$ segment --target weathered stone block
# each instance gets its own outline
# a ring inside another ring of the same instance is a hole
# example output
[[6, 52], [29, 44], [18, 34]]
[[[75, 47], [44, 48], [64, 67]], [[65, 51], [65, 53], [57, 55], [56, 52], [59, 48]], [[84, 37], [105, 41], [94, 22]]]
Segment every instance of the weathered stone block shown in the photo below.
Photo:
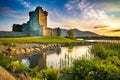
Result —
[[14, 55], [15, 53], [15, 51], [10, 51], [10, 55]]
[[25, 48], [25, 52], [28, 53], [32, 51], [28, 48]]
[[34, 52], [34, 48], [30, 48], [31, 53], [33, 50]]
[[6, 50], [9, 51], [14, 51], [17, 50], [13, 47], [10, 47]]
[[45, 45], [40, 46], [44, 49], [45, 47], [46, 49], [46, 45]]
[[22, 49], [20, 50], [23, 55], [25, 53], [25, 49]]
[[35, 48], [35, 50], [40, 51], [40, 48]]
[[18, 50], [16, 50], [15, 54], [20, 54], [22, 53]]

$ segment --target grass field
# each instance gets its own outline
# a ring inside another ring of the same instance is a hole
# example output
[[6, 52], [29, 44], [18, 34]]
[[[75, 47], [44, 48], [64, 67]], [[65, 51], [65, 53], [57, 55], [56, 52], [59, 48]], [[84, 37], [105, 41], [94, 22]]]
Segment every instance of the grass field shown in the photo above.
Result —
[[41, 43], [52, 42], [56, 42], [65, 43], [63, 42], [67, 43], [68, 41], [68, 43], [75, 42], [81, 42], [77, 40], [67, 39], [69, 38], [57, 37], [13, 37], [15, 38], [9, 37], [10, 38], [6, 37], [8, 38], [0, 38], [0, 44], [4, 44], [13, 43]]

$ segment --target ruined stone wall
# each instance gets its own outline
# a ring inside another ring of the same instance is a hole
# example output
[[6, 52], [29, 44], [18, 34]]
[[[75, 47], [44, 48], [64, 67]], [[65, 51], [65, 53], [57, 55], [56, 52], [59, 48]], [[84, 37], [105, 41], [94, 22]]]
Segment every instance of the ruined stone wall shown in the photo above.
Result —
[[33, 33], [35, 37], [36, 36], [42, 36], [43, 34], [43, 28], [39, 23], [39, 9], [37, 8], [36, 7], [35, 11], [29, 12], [29, 22], [28, 20], [27, 24], [23, 24], [23, 30], [24, 32], [28, 31], [29, 32], [35, 32]]
[[41, 36], [43, 35], [39, 35], [39, 32], [35, 31], [31, 31], [21, 32], [17, 32], [5, 31], [0, 31], [0, 37], [12, 37], [25, 36], [39, 36], [37, 35]]
[[61, 36], [61, 29], [59, 28], [47, 28], [46, 31], [46, 35], [49, 36]]
[[42, 7], [38, 7], [39, 9], [39, 26], [40, 24], [43, 28], [43, 35], [46, 36], [47, 34], [47, 29], [46, 31], [47, 27], [47, 17], [48, 13], [45, 11], [43, 11]]
[[48, 12], [43, 10], [42, 7], [38, 6], [35, 10], [36, 11], [29, 12], [29, 21], [28, 22], [23, 24], [22, 27], [23, 25], [22, 32], [29, 32], [30, 34], [29, 35], [33, 34], [31, 35], [35, 36], [60, 36], [58, 35], [59, 31], [58, 32], [57, 27], [56, 29], [48, 28], [47, 27], [47, 18]]
[[22, 36], [29, 36], [29, 33], [27, 32], [17, 32], [5, 31], [0, 31], [0, 37], [9, 37]]
[[47, 28], [46, 31], [46, 36], [56, 36], [56, 32], [55, 29], [49, 28]]

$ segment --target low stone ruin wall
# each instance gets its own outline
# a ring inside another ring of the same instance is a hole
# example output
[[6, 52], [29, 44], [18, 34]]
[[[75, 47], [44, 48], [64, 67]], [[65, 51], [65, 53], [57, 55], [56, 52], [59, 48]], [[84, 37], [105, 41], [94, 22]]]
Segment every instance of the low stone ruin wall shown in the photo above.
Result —
[[35, 31], [33, 31], [29, 32], [31, 31], [22, 32], [18, 32], [6, 31], [0, 31], [0, 37], [15, 37], [22, 36], [20, 37], [25, 36], [41, 36], [43, 35], [38, 33], [40, 32]]
[[5, 31], [0, 31], [0, 37], [9, 37], [22, 36], [28, 36], [28, 32], [17, 32]]
[[[51, 49], [56, 49], [54, 48], [59, 47], [63, 45], [61, 44], [33, 44], [33, 46], [27, 46], [18, 48], [16, 47], [9, 47], [3, 50], [2, 51], [3, 54], [6, 55], [14, 56], [17, 55], [28, 54], [33, 53], [33, 54], [37, 52], [41, 52]], [[31, 45], [32, 45], [32, 44], [31, 43]]]

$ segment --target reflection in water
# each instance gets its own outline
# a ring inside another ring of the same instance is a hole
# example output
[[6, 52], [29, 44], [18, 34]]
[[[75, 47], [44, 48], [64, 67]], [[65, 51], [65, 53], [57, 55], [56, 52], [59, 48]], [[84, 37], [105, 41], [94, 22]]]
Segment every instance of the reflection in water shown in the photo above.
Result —
[[[61, 69], [61, 65], [63, 66], [62, 68], [67, 66], [71, 66], [70, 65], [73, 59], [82, 58], [83, 58], [83, 57], [87, 59], [91, 59], [92, 57], [92, 56], [89, 50], [91, 49], [88, 49], [92, 46], [76, 46], [72, 47], [64, 47], [58, 48], [54, 50], [50, 50], [44, 53], [38, 55], [34, 55], [34, 56], [28, 58], [27, 60], [29, 60], [26, 62], [30, 64], [28, 66], [31, 68], [35, 67], [36, 66], [37, 66], [41, 69], [46, 67], [50, 68], [48, 67], [52, 67], [56, 68]], [[22, 59], [22, 61], [24, 60], [26, 59]], [[26, 64], [25, 61], [24, 64]]]
[[[47, 61], [46, 59], [47, 63], [47, 65], [46, 63], [47, 67], [51, 67], [52, 66], [56, 68], [59, 68], [59, 70], [61, 66], [60, 63], [61, 63], [63, 67], [70, 66], [68, 65], [72, 63], [71, 62], [70, 60], [72, 59], [83, 58], [83, 57], [87, 59], [90, 59], [91, 57], [91, 53], [90, 55], [89, 48], [91, 46], [76, 46], [72, 48], [65, 47], [61, 47], [61, 52], [59, 56], [57, 55], [56, 54], [56, 53], [51, 54], [53, 55], [47, 55]], [[62, 60], [62, 62], [59, 61]], [[69, 64], [67, 64], [68, 62]]]
[[46, 54], [45, 53], [43, 54], [35, 55], [31, 57], [28, 58], [30, 62], [30, 66], [28, 67], [33, 68], [37, 66], [41, 69], [45, 68], [46, 66]]
[[27, 66], [30, 66], [30, 63], [28, 59], [26, 57], [24, 60], [23, 58], [21, 62]]
[[69, 46], [68, 49], [68, 53], [71, 53], [73, 50], [73, 46]]
[[85, 41], [94, 42], [98, 42], [96, 43], [100, 42], [101, 44], [101, 42], [108, 43], [120, 43], [120, 40], [87, 40]]

